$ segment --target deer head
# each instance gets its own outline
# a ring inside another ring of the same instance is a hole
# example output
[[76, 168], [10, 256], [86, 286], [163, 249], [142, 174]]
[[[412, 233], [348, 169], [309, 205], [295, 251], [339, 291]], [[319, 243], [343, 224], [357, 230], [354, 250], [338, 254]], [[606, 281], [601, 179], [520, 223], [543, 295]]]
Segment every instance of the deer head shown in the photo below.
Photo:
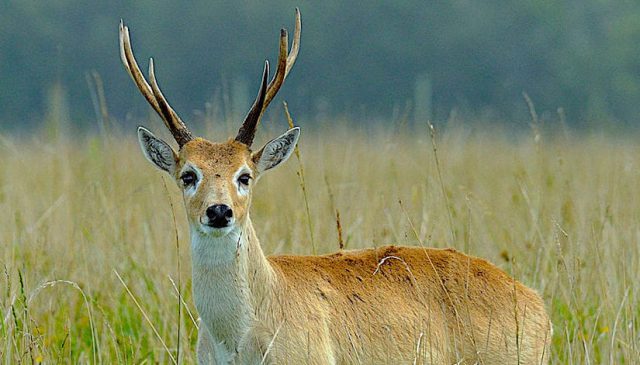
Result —
[[149, 83], [142, 73], [133, 54], [128, 28], [121, 21], [120, 28], [120, 50], [123, 64], [145, 98], [162, 119], [179, 146], [177, 150], [142, 126], [138, 127], [138, 139], [144, 155], [153, 165], [171, 175], [182, 190], [190, 226], [203, 235], [224, 236], [235, 229], [242, 226], [248, 215], [253, 185], [263, 173], [285, 161], [292, 153], [299, 137], [300, 129], [295, 127], [271, 141], [255, 152], [251, 148], [257, 126], [264, 112], [282, 85], [296, 59], [299, 49], [301, 23], [299, 10], [296, 9], [296, 24], [291, 50], [288, 49], [288, 35], [285, 29], [281, 29], [278, 63], [275, 75], [269, 83], [269, 62], [265, 63], [259, 92], [236, 137], [225, 142], [217, 143], [193, 136], [185, 124], [164, 97], [156, 81], [153, 59], [149, 62]]

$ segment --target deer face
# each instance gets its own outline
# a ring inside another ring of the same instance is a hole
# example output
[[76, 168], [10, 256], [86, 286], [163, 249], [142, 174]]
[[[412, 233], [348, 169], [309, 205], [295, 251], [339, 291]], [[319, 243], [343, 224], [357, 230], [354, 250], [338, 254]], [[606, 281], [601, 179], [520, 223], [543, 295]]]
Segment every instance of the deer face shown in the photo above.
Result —
[[250, 151], [246, 146], [234, 141], [218, 144], [203, 140], [197, 139], [185, 145], [180, 154], [180, 163], [176, 170], [175, 175], [178, 185], [182, 190], [191, 226], [201, 231], [222, 234], [234, 228], [236, 222], [240, 224], [244, 221], [251, 197], [251, 190], [256, 174]]
[[252, 190], [255, 183], [264, 172], [287, 160], [294, 149], [299, 136], [299, 128], [294, 128], [268, 143], [257, 152], [253, 153], [246, 144], [233, 140], [222, 143], [214, 143], [201, 138], [194, 139], [185, 144], [178, 154], [164, 141], [156, 137], [144, 127], [138, 127], [138, 139], [145, 157], [158, 168], [170, 174], [175, 180], [182, 193], [190, 225], [201, 234], [221, 237], [242, 226], [246, 219], [251, 201]]

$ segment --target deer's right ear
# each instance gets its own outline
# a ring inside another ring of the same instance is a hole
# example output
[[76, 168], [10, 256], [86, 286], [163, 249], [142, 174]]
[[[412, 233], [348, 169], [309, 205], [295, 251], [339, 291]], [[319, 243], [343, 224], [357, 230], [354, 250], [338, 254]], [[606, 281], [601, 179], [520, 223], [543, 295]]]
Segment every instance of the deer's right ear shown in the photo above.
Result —
[[137, 132], [140, 146], [145, 157], [157, 167], [162, 170], [167, 172], [171, 175], [175, 174], [178, 157], [176, 153], [169, 144], [153, 135], [150, 131], [139, 125]]

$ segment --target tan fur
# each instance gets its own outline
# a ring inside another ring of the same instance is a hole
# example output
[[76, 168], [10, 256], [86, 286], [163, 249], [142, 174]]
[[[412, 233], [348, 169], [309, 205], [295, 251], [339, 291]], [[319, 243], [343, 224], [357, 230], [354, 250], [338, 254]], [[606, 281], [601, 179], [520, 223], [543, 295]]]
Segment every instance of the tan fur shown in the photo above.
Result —
[[178, 179], [182, 168], [187, 161], [200, 169], [204, 174], [203, 186], [198, 189], [197, 193], [193, 197], [185, 198], [185, 204], [189, 218], [194, 224], [203, 215], [208, 206], [214, 203], [229, 205], [233, 210], [237, 220], [242, 221], [247, 213], [250, 196], [246, 197], [239, 196], [236, 191], [229, 186], [232, 182], [232, 176], [245, 162], [250, 168], [254, 169], [254, 164], [251, 158], [251, 152], [246, 145], [232, 140], [222, 143], [213, 143], [197, 137], [195, 140], [187, 144], [181, 149], [175, 178]]
[[[248, 147], [239, 142], [214, 143], [196, 138], [183, 147], [178, 157], [176, 179], [185, 163], [195, 166], [204, 174], [202, 184], [193, 196], [184, 198], [192, 231], [208, 205], [224, 203], [232, 206], [241, 233], [235, 259], [227, 265], [210, 266], [194, 263], [194, 293], [202, 299], [214, 294], [201, 292], [226, 285], [237, 289], [230, 315], [216, 308], [207, 308], [208, 318], [202, 314], [205, 327], [200, 337], [198, 351], [201, 363], [207, 363], [214, 344], [219, 342], [235, 363], [259, 363], [264, 355], [266, 363], [283, 364], [419, 363], [432, 364], [539, 364], [548, 362], [551, 327], [543, 302], [537, 294], [485, 260], [469, 256], [454, 250], [393, 246], [355, 251], [346, 251], [324, 256], [264, 256], [249, 216], [251, 193], [241, 197], [233, 186], [233, 174], [245, 164], [252, 170], [251, 189], [257, 175], [255, 159]], [[204, 311], [207, 303], [197, 303], [199, 311]], [[238, 331], [237, 322], [248, 323]]]
[[[338, 363], [351, 363], [412, 362], [417, 357], [427, 363], [475, 363], [496, 364], [517, 363], [519, 350], [521, 364], [538, 364], [542, 362], [544, 352], [549, 352], [549, 323], [542, 301], [536, 293], [511, 278], [487, 261], [466, 255], [451, 249], [444, 250], [389, 246], [380, 248], [320, 256], [283, 256], [269, 257], [269, 261], [279, 275], [278, 297], [282, 298], [284, 320], [292, 322], [291, 340], [302, 337], [312, 329], [330, 329], [325, 334]], [[421, 338], [421, 343], [418, 357], [415, 351]], [[520, 350], [515, 344], [519, 338]]]

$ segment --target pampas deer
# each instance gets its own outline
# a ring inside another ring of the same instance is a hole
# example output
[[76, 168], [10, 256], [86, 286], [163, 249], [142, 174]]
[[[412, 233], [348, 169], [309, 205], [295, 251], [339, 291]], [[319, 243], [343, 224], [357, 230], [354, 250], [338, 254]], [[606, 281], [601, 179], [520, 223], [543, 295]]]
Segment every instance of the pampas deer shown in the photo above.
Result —
[[540, 296], [487, 261], [449, 249], [392, 246], [315, 256], [265, 256], [249, 215], [254, 185], [263, 174], [287, 160], [296, 145], [300, 132], [296, 126], [255, 151], [251, 147], [259, 120], [286, 78], [297, 57], [300, 39], [300, 14], [296, 9], [296, 26], [290, 52], [286, 29], [281, 32], [277, 71], [269, 83], [269, 63], [265, 62], [259, 92], [236, 137], [220, 144], [195, 138], [164, 97], [155, 78], [152, 59], [149, 66], [149, 83], [142, 74], [133, 55], [128, 28], [120, 24], [120, 46], [123, 64], [143, 95], [163, 120], [179, 146], [177, 151], [143, 127], [138, 127], [138, 138], [145, 157], [158, 168], [172, 176], [182, 191], [190, 228], [194, 298], [201, 320], [197, 349], [198, 363], [277, 364], [395, 364], [418, 363], [441, 364], [539, 364], [548, 362], [551, 325]]

